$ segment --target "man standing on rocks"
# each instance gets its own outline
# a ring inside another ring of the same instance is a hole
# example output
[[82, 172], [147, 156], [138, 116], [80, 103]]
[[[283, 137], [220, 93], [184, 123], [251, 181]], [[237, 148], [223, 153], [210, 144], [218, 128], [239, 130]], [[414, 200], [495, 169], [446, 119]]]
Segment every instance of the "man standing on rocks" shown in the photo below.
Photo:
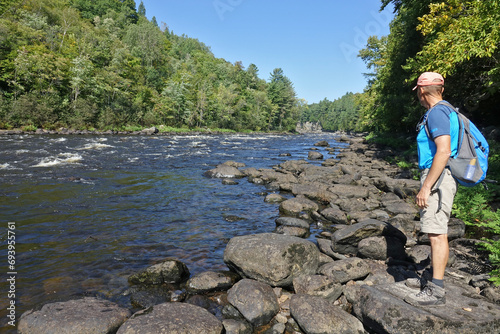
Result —
[[[446, 166], [450, 155], [456, 153], [458, 140], [458, 117], [451, 107], [445, 104], [441, 104], [444, 87], [444, 79], [440, 74], [433, 72], [424, 72], [418, 79], [417, 86], [412, 90], [417, 90], [419, 103], [428, 110], [417, 127], [417, 139], [419, 167], [421, 171], [421, 188], [416, 197], [416, 203], [420, 209], [421, 223], [421, 232], [428, 234], [431, 245], [432, 280], [427, 282], [419, 279], [421, 291], [415, 294], [411, 294], [405, 297], [405, 301], [413, 305], [440, 305], [445, 303], [444, 274], [449, 255], [448, 236], [448, 223], [450, 216], [453, 202], [457, 189], [457, 184], [450, 171]], [[426, 131], [425, 126], [426, 121], [428, 126]]]

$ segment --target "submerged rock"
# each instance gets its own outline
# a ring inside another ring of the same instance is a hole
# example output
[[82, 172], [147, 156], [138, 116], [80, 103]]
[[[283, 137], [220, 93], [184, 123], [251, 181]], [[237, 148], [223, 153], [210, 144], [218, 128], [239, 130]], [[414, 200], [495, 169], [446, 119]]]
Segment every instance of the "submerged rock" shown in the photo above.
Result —
[[175, 259], [168, 259], [160, 263], [154, 265], [143, 270], [138, 273], [134, 274], [129, 277], [129, 282], [136, 284], [151, 284], [174, 283], [179, 283], [183, 281], [189, 277], [189, 270], [185, 264]]

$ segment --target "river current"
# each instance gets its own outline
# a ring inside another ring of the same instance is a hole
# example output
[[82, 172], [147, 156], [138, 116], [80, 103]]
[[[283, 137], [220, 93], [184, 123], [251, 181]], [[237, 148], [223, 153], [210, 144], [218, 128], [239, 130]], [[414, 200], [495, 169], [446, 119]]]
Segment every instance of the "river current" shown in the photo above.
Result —
[[[222, 185], [221, 180], [204, 177], [202, 173], [228, 160], [245, 163], [247, 167], [270, 168], [287, 160], [307, 159], [308, 150], [321, 140], [327, 140], [332, 147], [342, 147], [331, 133], [302, 135], [269, 135], [241, 134], [152, 136], [0, 135], [0, 244], [1, 275], [8, 278], [8, 273], [15, 272], [16, 319], [25, 311], [49, 302], [65, 300], [83, 295], [98, 295], [124, 304], [123, 292], [129, 287], [128, 276], [165, 258], [175, 258], [185, 263], [192, 275], [207, 270], [227, 269], [223, 261], [223, 253], [228, 240], [233, 236], [274, 231], [279, 205], [264, 203], [265, 186], [252, 184], [245, 179], [237, 180], [239, 185]], [[0, 328], [7, 325], [8, 290], [12, 285], [3, 278], [0, 282]], [[8, 227], [15, 226], [15, 267], [8, 268]], [[326, 158], [334, 157], [323, 148], [317, 147]], [[322, 161], [308, 161], [317, 165]]]

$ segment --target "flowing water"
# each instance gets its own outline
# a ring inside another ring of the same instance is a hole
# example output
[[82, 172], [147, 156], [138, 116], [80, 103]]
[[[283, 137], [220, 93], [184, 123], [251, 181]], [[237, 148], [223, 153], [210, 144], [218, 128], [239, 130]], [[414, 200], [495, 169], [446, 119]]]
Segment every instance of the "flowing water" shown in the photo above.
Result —
[[[16, 322], [24, 311], [48, 302], [68, 299], [87, 294], [97, 294], [122, 303], [121, 295], [129, 286], [127, 280], [129, 275], [168, 257], [179, 259], [186, 264], [192, 275], [207, 270], [227, 269], [222, 260], [226, 242], [233, 236], [274, 231], [279, 205], [264, 202], [265, 187], [240, 179], [238, 185], [222, 185], [221, 180], [204, 177], [203, 172], [229, 160], [245, 163], [247, 167], [268, 168], [290, 159], [307, 159], [308, 150], [319, 140], [327, 140], [332, 147], [341, 147], [346, 144], [336, 142], [334, 134], [323, 133], [311, 135], [254, 135], [236, 134], [220, 135], [120, 136], [0, 135], [0, 258], [3, 278], [15, 270]], [[1, 279], [0, 284], [0, 328], [7, 325], [7, 307], [12, 298], [8, 297], [12, 282]], [[15, 267], [9, 269], [7, 251], [9, 226], [15, 229]], [[323, 148], [319, 148], [326, 158], [332, 157]], [[281, 156], [287, 152], [292, 156]]]

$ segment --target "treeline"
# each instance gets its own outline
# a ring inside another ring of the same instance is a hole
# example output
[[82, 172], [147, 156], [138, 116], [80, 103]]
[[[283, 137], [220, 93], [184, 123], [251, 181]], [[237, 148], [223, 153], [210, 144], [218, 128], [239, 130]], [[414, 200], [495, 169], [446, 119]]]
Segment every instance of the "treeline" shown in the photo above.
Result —
[[134, 0], [0, 0], [0, 128], [22, 127], [26, 129], [69, 127], [79, 129], [120, 129], [137, 126], [165, 125], [175, 127], [203, 127], [242, 130], [291, 130], [299, 118], [299, 102], [292, 84], [280, 68], [276, 68], [267, 80], [259, 78], [258, 67], [251, 63], [246, 69], [241, 62], [230, 63], [213, 55], [208, 46], [195, 39], [176, 35], [165, 26], [161, 30], [154, 16], [151, 21], [146, 18], [146, 9], [141, 1], [137, 8]]
[[359, 107], [360, 93], [354, 94], [349, 92], [340, 98], [333, 101], [330, 101], [326, 98], [318, 103], [315, 103], [301, 106], [300, 113], [300, 122], [320, 122], [324, 130], [329, 131], [340, 131], [363, 130], [358, 127], [359, 113], [360, 105]]

